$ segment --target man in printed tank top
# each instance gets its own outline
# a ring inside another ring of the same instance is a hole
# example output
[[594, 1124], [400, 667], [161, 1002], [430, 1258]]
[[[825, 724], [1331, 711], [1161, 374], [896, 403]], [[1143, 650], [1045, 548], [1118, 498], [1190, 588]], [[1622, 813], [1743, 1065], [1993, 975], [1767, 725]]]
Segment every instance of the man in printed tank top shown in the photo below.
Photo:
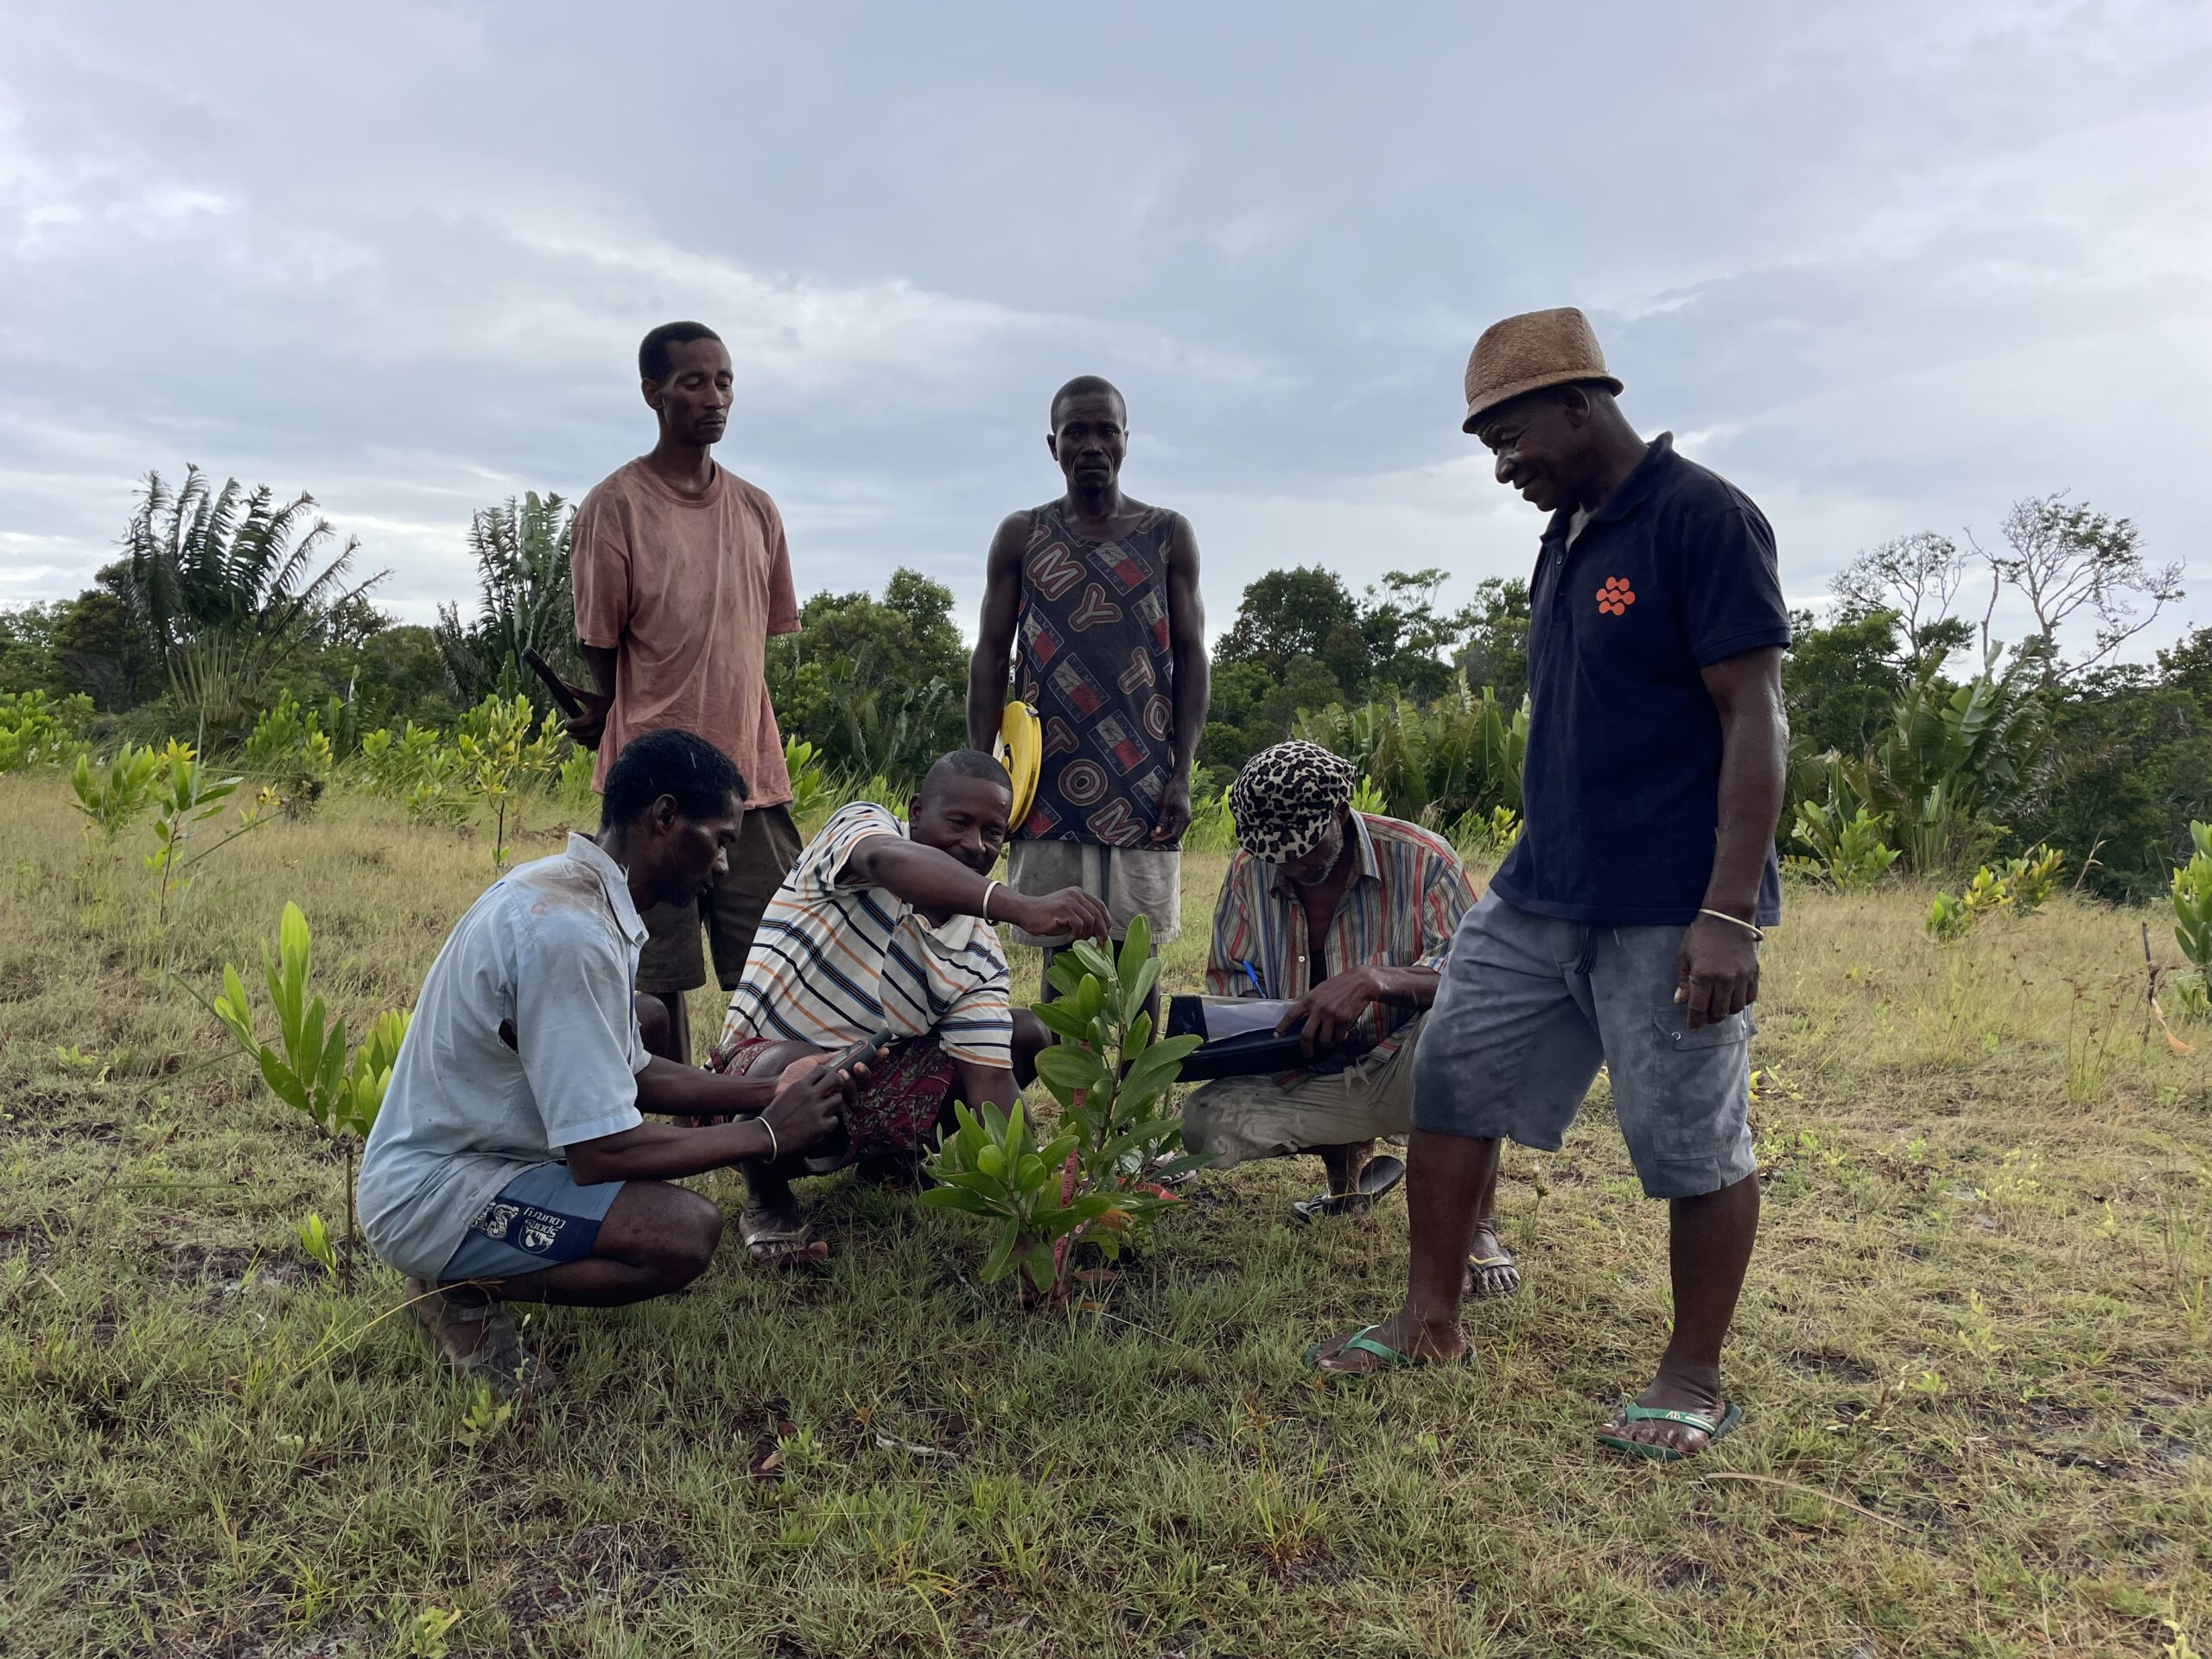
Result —
[[[970, 743], [988, 752], [999, 731], [1010, 687], [1041, 716], [1043, 762], [1033, 804], [1009, 843], [1007, 885], [1033, 896], [1076, 886], [1105, 901], [1117, 943], [1135, 915], [1145, 914], [1155, 947], [1173, 939], [1179, 928], [1179, 840], [1190, 819], [1190, 777], [1208, 705], [1209, 676], [1195, 536], [1184, 517], [1122, 494], [1118, 475], [1127, 451], [1128, 422], [1122, 395], [1105, 379], [1084, 375], [1064, 385], [1052, 400], [1047, 448], [1067, 482], [1058, 500], [1008, 515], [993, 541], [968, 699]], [[1034, 938], [1015, 928], [1017, 941], [1045, 947], [1046, 974], [1059, 939]]]

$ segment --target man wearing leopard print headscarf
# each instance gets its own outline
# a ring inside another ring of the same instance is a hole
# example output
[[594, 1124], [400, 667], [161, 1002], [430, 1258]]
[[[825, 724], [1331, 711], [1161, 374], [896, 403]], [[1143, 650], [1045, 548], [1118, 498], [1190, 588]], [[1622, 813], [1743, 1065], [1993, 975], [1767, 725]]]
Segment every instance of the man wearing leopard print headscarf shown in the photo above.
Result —
[[[1452, 932], [1476, 895], [1450, 843], [1416, 825], [1351, 807], [1357, 772], [1351, 763], [1306, 741], [1287, 741], [1255, 755], [1232, 784], [1229, 799], [1239, 840], [1217, 904], [1207, 974], [1212, 994], [1291, 1001], [1278, 1030], [1302, 1033], [1309, 1065], [1274, 1077], [1221, 1078], [1195, 1091], [1185, 1107], [1185, 1141], [1224, 1167], [1255, 1158], [1314, 1151], [1329, 1175], [1327, 1190], [1294, 1206], [1302, 1218], [1365, 1208], [1404, 1178], [1399, 1157], [1371, 1155], [1377, 1137], [1403, 1135], [1410, 1127], [1412, 1061]], [[1519, 1281], [1510, 1257], [1497, 1244], [1486, 1207], [1465, 1287], [1471, 1296], [1509, 1294]]]

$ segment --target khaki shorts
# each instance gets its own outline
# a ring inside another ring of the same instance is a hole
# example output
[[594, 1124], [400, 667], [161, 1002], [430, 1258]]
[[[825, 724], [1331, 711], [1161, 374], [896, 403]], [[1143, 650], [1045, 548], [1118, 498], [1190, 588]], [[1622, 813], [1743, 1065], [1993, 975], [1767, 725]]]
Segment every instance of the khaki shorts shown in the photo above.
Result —
[[804, 848], [786, 804], [745, 810], [737, 842], [729, 850], [728, 867], [696, 903], [655, 906], [641, 913], [649, 935], [640, 956], [636, 989], [649, 995], [692, 990], [707, 983], [701, 931], [702, 924], [710, 940], [716, 974], [722, 989], [734, 990], [739, 983], [762, 913]]
[[1188, 1150], [1211, 1154], [1217, 1170], [1254, 1160], [1407, 1135], [1412, 1124], [1414, 1059], [1427, 1018], [1425, 1014], [1396, 1030], [1397, 1046], [1388, 1054], [1366, 1058], [1338, 1074], [1306, 1076], [1285, 1086], [1265, 1076], [1223, 1078], [1203, 1084], [1184, 1101], [1184, 1141]]
[[[1008, 848], [1007, 884], [1027, 896], [1042, 896], [1072, 886], [1105, 902], [1116, 938], [1125, 937], [1129, 922], [1140, 912], [1147, 917], [1154, 946], [1164, 946], [1179, 933], [1179, 850], [1111, 847], [1081, 842], [1020, 840]], [[1066, 941], [1036, 938], [1016, 927], [1010, 931], [1018, 944], [1052, 948]]]

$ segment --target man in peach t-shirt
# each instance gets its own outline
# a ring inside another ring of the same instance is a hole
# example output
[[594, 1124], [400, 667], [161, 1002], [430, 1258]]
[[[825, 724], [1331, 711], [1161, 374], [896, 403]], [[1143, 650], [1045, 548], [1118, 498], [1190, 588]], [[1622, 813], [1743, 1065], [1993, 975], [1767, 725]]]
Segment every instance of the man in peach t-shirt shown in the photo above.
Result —
[[721, 339], [701, 323], [676, 321], [652, 330], [639, 349], [643, 398], [658, 416], [658, 439], [652, 452], [620, 467], [586, 495], [574, 521], [572, 568], [577, 637], [598, 690], [568, 729], [577, 741], [597, 748], [594, 787], [601, 785], [613, 759], [640, 732], [676, 727], [697, 733], [734, 760], [747, 790], [740, 842], [698, 905], [659, 905], [642, 915], [651, 935], [639, 959], [637, 991], [658, 997], [671, 1014], [668, 1058], [692, 1062], [683, 994], [705, 983], [702, 922], [723, 990], [738, 985], [761, 913], [803, 847], [787, 806], [792, 796], [763, 670], [767, 636], [797, 632], [800, 624], [780, 514], [766, 493], [716, 465], [709, 452], [723, 435], [734, 391], [731, 360]]

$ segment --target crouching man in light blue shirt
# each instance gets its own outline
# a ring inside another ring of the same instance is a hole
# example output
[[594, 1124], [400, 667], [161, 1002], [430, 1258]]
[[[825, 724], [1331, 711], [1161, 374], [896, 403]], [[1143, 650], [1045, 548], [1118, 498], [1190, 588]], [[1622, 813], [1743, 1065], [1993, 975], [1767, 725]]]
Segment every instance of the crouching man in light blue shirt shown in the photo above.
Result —
[[[650, 1055], [639, 1021], [666, 1014], [633, 995], [645, 910], [658, 903], [693, 902], [723, 867], [744, 814], [745, 784], [727, 756], [690, 732], [661, 729], [631, 741], [607, 772], [598, 836], [571, 836], [565, 853], [518, 868], [486, 891], [456, 925], [429, 971], [361, 1163], [357, 1195], [363, 1229], [378, 1256], [404, 1274], [412, 1313], [455, 1370], [505, 1395], [532, 1394], [552, 1380], [541, 1359], [524, 1354], [505, 1302], [616, 1306], [671, 1293], [703, 1273], [721, 1239], [721, 1211], [672, 1179], [800, 1150], [829, 1134], [866, 1068], [836, 1072], [809, 1058], [770, 1077], [724, 1077]], [[735, 1119], [701, 1128], [644, 1122], [645, 1112]]]

